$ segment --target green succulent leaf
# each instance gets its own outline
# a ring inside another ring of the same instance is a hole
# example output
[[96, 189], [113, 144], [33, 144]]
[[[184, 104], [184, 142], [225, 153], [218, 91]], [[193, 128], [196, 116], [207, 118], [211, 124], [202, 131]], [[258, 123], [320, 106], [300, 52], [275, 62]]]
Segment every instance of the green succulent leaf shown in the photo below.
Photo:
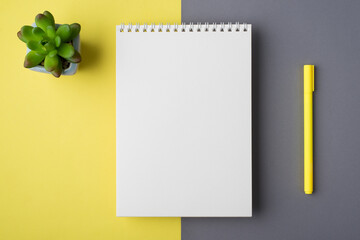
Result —
[[44, 15], [48, 18], [50, 19], [52, 24], [55, 25], [55, 21], [53, 15], [48, 11], [44, 11], [43, 14]]
[[34, 40], [31, 40], [27, 42], [27, 47], [32, 50], [36, 51], [43, 54], [46, 52], [46, 49], [41, 43]]
[[43, 14], [38, 14], [35, 19], [35, 22], [37, 26], [41, 28], [44, 32], [47, 32], [47, 28], [50, 26], [52, 26], [55, 30], [55, 23], [54, 25], [53, 21]]
[[72, 39], [70, 39], [71, 35], [71, 30], [70, 25], [66, 24], [64, 24], [60, 26], [59, 27], [56, 32], [56, 36], [57, 35], [61, 38], [62, 42], [68, 42]]
[[48, 53], [55, 49], [56, 48], [55, 44], [51, 41], [47, 43], [43, 46], [46, 48], [46, 52], [48, 52]]
[[34, 27], [32, 30], [32, 32], [33, 38], [39, 41], [40, 41], [44, 38], [45, 34], [45, 33], [42, 29], [38, 27]]
[[59, 63], [57, 67], [51, 72], [53, 76], [57, 77], [57, 78], [61, 76], [63, 70], [61, 61], [59, 61]]
[[52, 50], [48, 55], [51, 57], [55, 57], [57, 54], [57, 50]]
[[75, 50], [74, 55], [72, 57], [68, 58], [65, 59], [72, 63], [77, 63], [81, 62], [81, 56], [79, 52]]
[[18, 31], [17, 34], [18, 38], [25, 43], [27, 42], [25, 37], [22, 35], [21, 31]]
[[28, 39], [31, 38], [32, 38], [32, 32], [33, 28], [32, 26], [28, 26], [26, 25], [21, 28], [21, 32], [24, 37]]
[[55, 28], [52, 26], [48, 26], [47, 29], [46, 34], [47, 32], [47, 35], [50, 39], [54, 39], [56, 36]]
[[17, 34], [19, 39], [24, 42], [26, 43], [30, 40], [33, 40], [33, 36], [32, 32], [33, 28], [32, 26], [23, 26], [19, 32]]
[[35, 51], [30, 51], [26, 56], [25, 58], [24, 65], [25, 68], [29, 68], [34, 67], [38, 65], [44, 60], [45, 57], [46, 56]]
[[57, 67], [60, 61], [59, 57], [55, 54], [55, 56], [51, 56], [49, 53], [48, 55], [46, 55], [44, 63], [44, 66], [47, 71], [50, 72], [54, 71]]
[[56, 36], [54, 40], [56, 48], [57, 47], [58, 48], [61, 44], [61, 40], [60, 36]]
[[80, 24], [76, 23], [74, 23], [70, 25], [71, 33], [70, 40], [72, 40], [78, 36], [81, 29], [81, 28]]
[[74, 55], [75, 51], [73, 46], [71, 44], [67, 43], [62, 43], [58, 49], [58, 55], [59, 55], [64, 58], [67, 59], [65, 58], [70, 58]]

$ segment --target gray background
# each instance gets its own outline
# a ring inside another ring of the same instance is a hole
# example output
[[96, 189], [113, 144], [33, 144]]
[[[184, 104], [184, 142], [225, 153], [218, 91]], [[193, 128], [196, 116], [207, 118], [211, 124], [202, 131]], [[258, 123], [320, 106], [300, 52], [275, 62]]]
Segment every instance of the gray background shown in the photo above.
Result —
[[[360, 161], [359, 157], [360, 139], [360, 1], [311, 1], [239, 0], [182, 0], [182, 22], [245, 22], [253, 24], [253, 191], [253, 218], [182, 218], [182, 240], [243, 239], [250, 240], [257, 239], [292, 240], [317, 239], [360, 239]], [[303, 193], [303, 103], [302, 69], [303, 64], [316, 64], [314, 104], [314, 148], [315, 174], [313, 195], [307, 196]]]

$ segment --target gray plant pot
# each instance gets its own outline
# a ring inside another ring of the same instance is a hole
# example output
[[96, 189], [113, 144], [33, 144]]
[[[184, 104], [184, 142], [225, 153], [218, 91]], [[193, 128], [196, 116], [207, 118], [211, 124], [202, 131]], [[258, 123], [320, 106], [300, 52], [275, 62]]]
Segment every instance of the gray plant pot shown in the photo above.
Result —
[[[78, 64], [76, 63], [70, 63], [69, 67], [66, 69], [64, 69], [62, 75], [73, 75], [76, 73], [78, 66]], [[80, 34], [74, 39], [73, 40], [73, 45], [74, 49], [78, 51], [80, 54]], [[29, 69], [34, 71], [46, 73], [50, 73], [47, 71], [46, 71], [44, 67], [40, 65], [30, 68]], [[56, 28], [60, 26], [62, 24], [55, 24], [56, 26]], [[28, 47], [26, 53], [27, 53], [31, 51]], [[31, 26], [36, 27], [36, 25], [34, 22]]]

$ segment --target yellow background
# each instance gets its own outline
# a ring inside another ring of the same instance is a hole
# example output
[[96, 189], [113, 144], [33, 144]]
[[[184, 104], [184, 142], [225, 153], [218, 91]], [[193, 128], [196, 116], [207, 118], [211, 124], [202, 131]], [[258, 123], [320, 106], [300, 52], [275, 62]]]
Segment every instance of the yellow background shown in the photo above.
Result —
[[[100, 0], [27, 1], [3, 0], [1, 4], [0, 17], [0, 49], [1, 53], [0, 64], [0, 238], [5, 240], [40, 239], [102, 239], [157, 239], [180, 240], [180, 218], [115, 218], [115, 25], [123, 22], [128, 23], [174, 22], [181, 23], [181, 0]], [[82, 27], [80, 34], [82, 62], [75, 76], [62, 76], [57, 79], [48, 74], [34, 72], [22, 67], [26, 49], [25, 44], [18, 40], [16, 34], [22, 25], [31, 25], [34, 21], [35, 15], [46, 10], [52, 12], [57, 23], [80, 23]]]

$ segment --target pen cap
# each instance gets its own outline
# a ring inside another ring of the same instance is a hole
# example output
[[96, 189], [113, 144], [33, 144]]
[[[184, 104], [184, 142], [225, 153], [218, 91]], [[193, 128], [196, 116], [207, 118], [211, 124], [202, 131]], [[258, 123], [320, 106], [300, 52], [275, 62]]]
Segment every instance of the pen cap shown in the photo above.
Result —
[[304, 93], [312, 93], [314, 90], [314, 65], [304, 65]]

